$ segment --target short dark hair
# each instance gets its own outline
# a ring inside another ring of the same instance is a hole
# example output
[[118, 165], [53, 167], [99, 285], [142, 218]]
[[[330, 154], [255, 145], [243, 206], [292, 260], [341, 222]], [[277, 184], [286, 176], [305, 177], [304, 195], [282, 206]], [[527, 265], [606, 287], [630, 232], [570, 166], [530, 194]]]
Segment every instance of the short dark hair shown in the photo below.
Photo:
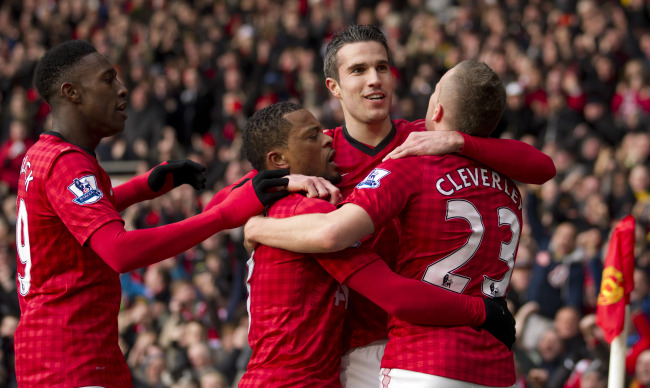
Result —
[[486, 137], [492, 133], [498, 124], [505, 109], [506, 101], [506, 94], [504, 84], [497, 74], [485, 63], [466, 59], [454, 67], [454, 71], [441, 92], [447, 94], [444, 99], [450, 103], [446, 110], [451, 113], [450, 118], [450, 127], [456, 130], [473, 136]]
[[390, 56], [386, 37], [380, 29], [373, 25], [350, 25], [344, 30], [334, 35], [327, 47], [324, 59], [324, 74], [326, 78], [332, 78], [338, 81], [339, 79], [338, 68], [339, 64], [337, 56], [338, 52], [344, 45], [361, 42], [377, 42], [383, 45], [386, 51], [388, 58], [390, 62]]
[[82, 58], [90, 54], [97, 52], [94, 46], [83, 40], [73, 40], [62, 43], [47, 51], [38, 63], [35, 70], [34, 79], [34, 84], [39, 94], [45, 101], [51, 105], [52, 98], [57, 92], [61, 78], [77, 65]]
[[245, 156], [254, 168], [259, 171], [266, 168], [266, 157], [269, 151], [275, 148], [284, 147], [288, 146], [288, 141], [291, 125], [289, 121], [285, 119], [285, 115], [299, 110], [304, 109], [302, 105], [294, 102], [284, 101], [266, 107], [255, 112], [248, 120], [244, 131], [242, 135], [243, 144], [242, 148]]

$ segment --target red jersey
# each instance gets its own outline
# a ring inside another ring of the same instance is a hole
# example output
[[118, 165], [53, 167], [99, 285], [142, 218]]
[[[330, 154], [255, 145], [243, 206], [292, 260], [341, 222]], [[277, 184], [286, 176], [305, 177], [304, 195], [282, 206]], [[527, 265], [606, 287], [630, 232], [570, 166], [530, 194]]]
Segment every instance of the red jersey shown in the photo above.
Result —
[[[514, 263], [521, 227], [521, 200], [518, 189], [510, 179], [477, 162], [455, 155], [441, 157], [427, 156], [390, 160], [380, 165], [369, 174], [346, 200], [362, 207], [368, 212], [377, 228], [398, 217], [401, 229], [400, 248], [395, 269], [402, 276], [421, 280], [449, 291], [476, 296], [503, 297], [506, 293]], [[391, 317], [389, 327], [389, 341], [382, 360], [382, 367], [410, 370], [488, 386], [507, 386], [515, 383], [513, 353], [487, 331], [464, 326], [440, 327], [414, 325]]]
[[[348, 288], [340, 285], [358, 270], [376, 260], [377, 256], [363, 253], [362, 249], [350, 248], [340, 252], [315, 255], [302, 254], [260, 245], [254, 252], [248, 263], [248, 305], [250, 324], [248, 337], [253, 353], [246, 372], [239, 383], [239, 387], [340, 387], [340, 359], [342, 352], [340, 340], [348, 302]], [[336, 208], [329, 203], [319, 199], [310, 199], [298, 194], [293, 194], [278, 201], [269, 208], [268, 215], [275, 218], [283, 218], [306, 213], [328, 213]]]
[[[355, 186], [375, 167], [379, 164], [385, 156], [405, 141], [411, 132], [425, 130], [424, 120], [409, 122], [405, 120], [392, 120], [393, 126], [388, 136], [375, 147], [370, 147], [358, 141], [351, 137], [344, 126], [324, 132], [333, 138], [333, 147], [336, 151], [335, 161], [338, 165], [337, 169], [342, 176], [342, 181], [337, 185], [345, 199], [353, 191]], [[388, 315], [385, 311], [357, 292], [351, 289], [350, 306], [346, 320], [346, 329], [344, 333], [345, 350], [367, 345], [374, 341], [388, 338]], [[386, 225], [374, 234], [363, 240], [364, 246], [374, 251], [392, 268], [398, 253], [399, 235], [394, 225]]]
[[53, 133], [45, 133], [29, 150], [22, 163], [17, 201], [18, 214], [16, 231], [18, 256], [17, 277], [21, 317], [15, 336], [16, 369], [17, 381], [20, 386], [75, 387], [96, 385], [110, 387], [132, 387], [130, 372], [118, 344], [117, 318], [121, 296], [119, 274], [113, 270], [85, 244], [91, 235], [102, 225], [121, 218], [115, 207], [110, 178], [100, 166], [92, 152], [67, 142]]
[[336, 151], [335, 160], [338, 166], [337, 170], [342, 175], [342, 181], [337, 185], [345, 199], [354, 189], [357, 184], [367, 176], [370, 171], [380, 164], [385, 156], [406, 140], [409, 134], [415, 131], [425, 131], [425, 120], [419, 120], [412, 122], [401, 119], [392, 121], [393, 126], [389, 134], [376, 147], [371, 147], [360, 142], [351, 137], [345, 126], [329, 130], [325, 130], [324, 133], [333, 138], [333, 147]]

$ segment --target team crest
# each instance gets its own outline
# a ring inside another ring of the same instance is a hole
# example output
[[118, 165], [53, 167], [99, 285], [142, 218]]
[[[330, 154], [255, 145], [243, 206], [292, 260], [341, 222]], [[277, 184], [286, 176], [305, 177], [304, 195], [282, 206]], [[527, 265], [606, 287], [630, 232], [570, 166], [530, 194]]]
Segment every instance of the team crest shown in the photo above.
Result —
[[623, 273], [613, 266], [609, 266], [604, 269], [603, 274], [600, 292], [597, 302], [598, 305], [603, 306], [614, 304], [620, 301], [624, 297]]
[[380, 180], [389, 174], [390, 174], [390, 171], [384, 169], [376, 168], [372, 170], [368, 176], [355, 187], [359, 189], [370, 188], [374, 189], [380, 186]]
[[72, 202], [82, 205], [91, 204], [96, 202], [103, 197], [103, 193], [97, 187], [97, 182], [94, 175], [87, 175], [83, 177], [74, 179], [73, 184], [69, 185], [68, 188], [75, 196]]

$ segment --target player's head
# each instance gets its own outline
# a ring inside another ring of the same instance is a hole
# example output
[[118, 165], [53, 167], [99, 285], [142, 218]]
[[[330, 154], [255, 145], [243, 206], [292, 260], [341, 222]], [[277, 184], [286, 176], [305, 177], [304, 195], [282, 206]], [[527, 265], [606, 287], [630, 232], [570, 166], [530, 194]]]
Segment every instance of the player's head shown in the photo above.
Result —
[[386, 37], [377, 27], [370, 25], [352, 25], [336, 35], [328, 45], [324, 60], [324, 73], [326, 77], [326, 85], [332, 94], [340, 100], [345, 117], [345, 121], [348, 126], [356, 124], [369, 125], [386, 122], [389, 118], [389, 113], [392, 99], [393, 87], [393, 81]]
[[340, 182], [340, 176], [333, 161], [334, 153], [332, 146], [332, 138], [323, 133], [321, 125], [311, 113], [299, 104], [291, 102], [281, 102], [264, 108], [254, 113], [249, 119], [243, 134], [243, 149], [245, 156], [256, 170], [288, 168], [291, 173], [324, 177], [334, 183]]
[[357, 43], [371, 42], [375, 42], [383, 46], [386, 56], [386, 60], [390, 60], [388, 46], [386, 37], [380, 29], [373, 25], [351, 25], [342, 31], [334, 35], [327, 47], [324, 59], [324, 74], [326, 78], [332, 78], [339, 81], [339, 72], [340, 60], [338, 57], [339, 50], [346, 45]]
[[65, 42], [49, 50], [41, 59], [36, 66], [34, 78], [34, 84], [38, 92], [51, 107], [55, 114], [61, 107], [70, 108], [59, 118], [63, 120], [74, 120], [107, 136], [123, 130], [126, 116], [122, 111], [126, 108], [127, 89], [117, 79], [117, 72], [107, 58], [97, 52], [95, 48], [86, 41], [76, 40]]
[[439, 81], [430, 99], [426, 119], [427, 129], [432, 130], [441, 120], [445, 120], [446, 128], [450, 130], [455, 130], [475, 136], [486, 137], [495, 129], [505, 109], [506, 99], [505, 87], [497, 74], [485, 63], [471, 60], [465, 60], [446, 72]]

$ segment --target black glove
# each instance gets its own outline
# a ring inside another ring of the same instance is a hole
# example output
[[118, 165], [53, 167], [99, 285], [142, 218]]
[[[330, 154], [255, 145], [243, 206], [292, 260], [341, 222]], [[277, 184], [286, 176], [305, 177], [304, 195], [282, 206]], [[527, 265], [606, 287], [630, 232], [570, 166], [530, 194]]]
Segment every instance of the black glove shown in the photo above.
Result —
[[289, 178], [281, 178], [289, 174], [289, 169], [280, 169], [278, 170], [261, 170], [256, 176], [252, 178], [252, 183], [255, 193], [262, 204], [265, 206], [269, 205], [276, 201], [289, 195], [289, 192], [285, 189], [287, 188], [277, 189], [283, 186], [287, 186], [289, 182]]
[[486, 298], [482, 298], [485, 304], [486, 314], [486, 320], [480, 327], [488, 331], [511, 350], [515, 340], [515, 319], [509, 310], [505, 298], [499, 298], [494, 299]]
[[157, 192], [163, 188], [168, 173], [173, 174], [173, 180], [174, 188], [186, 183], [191, 185], [194, 189], [199, 190], [205, 188], [206, 179], [203, 173], [207, 168], [191, 160], [186, 159], [184, 160], [168, 160], [166, 164], [162, 164], [154, 168], [149, 175], [147, 182], [152, 191]]

